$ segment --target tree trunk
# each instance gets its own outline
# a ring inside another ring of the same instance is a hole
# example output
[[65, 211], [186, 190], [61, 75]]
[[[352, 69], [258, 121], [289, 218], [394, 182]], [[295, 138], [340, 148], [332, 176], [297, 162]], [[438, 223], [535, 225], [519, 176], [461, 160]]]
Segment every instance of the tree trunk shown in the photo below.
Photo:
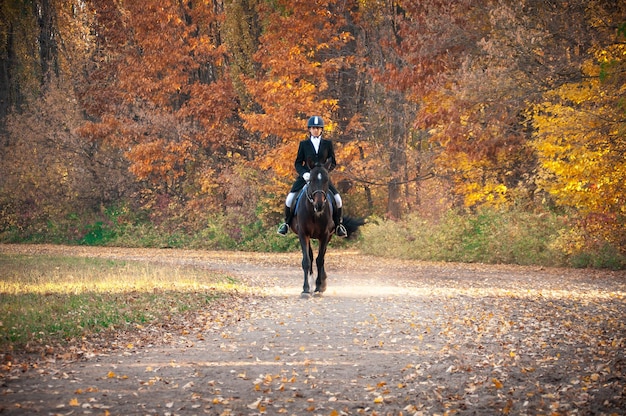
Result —
[[58, 77], [60, 69], [58, 55], [58, 47], [57, 40], [59, 36], [56, 24], [56, 13], [55, 6], [51, 4], [50, 0], [41, 0], [33, 3], [34, 13], [36, 17], [39, 30], [39, 51], [42, 81], [41, 79], [42, 86], [53, 77]]
[[387, 98], [391, 101], [388, 107], [390, 111], [388, 114], [390, 138], [388, 138], [389, 148], [389, 164], [391, 179], [388, 185], [388, 197], [387, 212], [390, 217], [395, 219], [399, 219], [403, 216], [406, 204], [404, 199], [402, 190], [406, 171], [407, 158], [406, 153], [406, 127], [404, 122], [404, 118], [403, 108], [394, 93]]

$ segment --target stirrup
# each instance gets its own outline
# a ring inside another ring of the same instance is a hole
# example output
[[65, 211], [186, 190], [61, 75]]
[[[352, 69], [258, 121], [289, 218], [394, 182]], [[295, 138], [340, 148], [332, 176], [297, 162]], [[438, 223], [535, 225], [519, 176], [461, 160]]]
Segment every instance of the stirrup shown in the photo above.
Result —
[[343, 224], [340, 223], [336, 228], [336, 235], [339, 237], [343, 237], [343, 238], [347, 237], [347, 232]]
[[285, 223], [281, 224], [277, 231], [278, 233], [279, 234], [284, 236], [287, 235], [287, 234], [289, 230], [289, 226], [286, 224], [288, 223]]

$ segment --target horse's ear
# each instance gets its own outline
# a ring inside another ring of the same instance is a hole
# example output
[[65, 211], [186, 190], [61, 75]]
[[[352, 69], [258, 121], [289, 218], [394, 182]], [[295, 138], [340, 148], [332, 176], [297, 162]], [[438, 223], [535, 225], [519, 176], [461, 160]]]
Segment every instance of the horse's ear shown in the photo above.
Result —
[[327, 171], [331, 169], [330, 168], [332, 164], [332, 159], [328, 158], [324, 164], [324, 167]]
[[307, 167], [311, 170], [315, 167], [315, 163], [313, 159], [311, 158], [307, 158], [306, 163]]

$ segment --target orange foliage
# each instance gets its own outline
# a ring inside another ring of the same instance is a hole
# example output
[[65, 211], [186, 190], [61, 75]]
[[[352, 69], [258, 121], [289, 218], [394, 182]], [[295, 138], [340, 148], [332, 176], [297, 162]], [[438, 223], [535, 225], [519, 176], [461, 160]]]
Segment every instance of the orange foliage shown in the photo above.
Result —
[[219, 22], [223, 17], [209, 4], [198, 2], [181, 3], [172, 0], [139, 2], [129, 1], [116, 2], [114, 6], [106, 2], [95, 4], [99, 32], [105, 41], [102, 52], [109, 58], [98, 63], [91, 79], [99, 82], [96, 87], [90, 86], [84, 89], [83, 99], [90, 114], [96, 121], [85, 124], [81, 130], [84, 135], [120, 148], [130, 162], [130, 171], [140, 180], [145, 180], [159, 192], [171, 192], [186, 180], [196, 177], [190, 169], [202, 169], [202, 163], [211, 163], [210, 159], [227, 158], [234, 151], [239, 151], [242, 145], [238, 140], [238, 125], [232, 122], [236, 116], [237, 102], [225, 68], [225, 47], [219, 43]]
[[[248, 90], [262, 108], [263, 112], [242, 114], [247, 129], [260, 133], [262, 137], [275, 136], [286, 142], [296, 142], [302, 139], [308, 117], [314, 114], [320, 115], [330, 122], [338, 99], [329, 94], [326, 76], [344, 66], [344, 60], [338, 52], [350, 39], [350, 35], [340, 29], [345, 23], [340, 13], [330, 14], [335, 2], [330, 0], [312, 3], [305, 0], [287, 1], [283, 0], [273, 3], [262, 2], [260, 12], [262, 18], [267, 21], [266, 29], [260, 40], [260, 47], [254, 58], [260, 63], [262, 71], [256, 78], [245, 80]], [[333, 126], [327, 124], [327, 129]]]
[[[398, 217], [419, 203], [420, 179], [437, 175], [455, 197], [455, 206], [504, 205], [523, 195], [525, 204], [540, 194], [591, 219], [594, 231], [605, 220], [616, 225], [606, 233], [617, 235], [624, 218], [624, 51], [626, 8], [621, 2], [585, 1], [440, 1], [287, 0], [226, 2], [158, 0], [92, 0], [69, 12], [69, 2], [51, 3], [49, 11], [59, 7], [59, 26], [50, 31], [64, 41], [62, 58], [20, 57], [39, 48], [37, 37], [15, 31], [15, 61], [7, 62], [14, 83], [0, 86], [17, 96], [35, 91], [43, 69], [57, 58], [67, 100], [59, 109], [71, 102], [71, 89], [77, 90], [76, 114], [81, 114], [70, 130], [55, 121], [42, 121], [54, 139], [67, 138], [61, 149], [83, 149], [87, 161], [100, 151], [112, 171], [128, 167], [137, 183], [109, 195], [143, 194], [154, 203], [158, 197], [187, 207], [243, 201], [239, 183], [256, 185], [257, 173], [265, 178], [251, 196], [272, 199], [278, 211], [294, 174], [293, 163], [298, 143], [306, 135], [306, 119], [315, 113], [327, 120], [326, 136], [335, 140], [338, 165], [332, 180], [363, 191], [369, 208]], [[56, 173], [61, 184], [66, 176], [63, 165]], [[8, 146], [26, 143], [9, 136]], [[34, 128], [42, 144], [47, 135]], [[88, 166], [83, 170], [106, 177]]]

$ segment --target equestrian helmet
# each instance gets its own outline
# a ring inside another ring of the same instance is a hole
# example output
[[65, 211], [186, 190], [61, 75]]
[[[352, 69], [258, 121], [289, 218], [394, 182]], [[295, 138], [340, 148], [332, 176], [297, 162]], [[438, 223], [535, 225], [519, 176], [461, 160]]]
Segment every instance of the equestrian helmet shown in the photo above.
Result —
[[310, 117], [307, 124], [307, 128], [316, 127], [323, 128], [324, 126], [324, 122], [322, 118], [318, 116], [314, 116]]

